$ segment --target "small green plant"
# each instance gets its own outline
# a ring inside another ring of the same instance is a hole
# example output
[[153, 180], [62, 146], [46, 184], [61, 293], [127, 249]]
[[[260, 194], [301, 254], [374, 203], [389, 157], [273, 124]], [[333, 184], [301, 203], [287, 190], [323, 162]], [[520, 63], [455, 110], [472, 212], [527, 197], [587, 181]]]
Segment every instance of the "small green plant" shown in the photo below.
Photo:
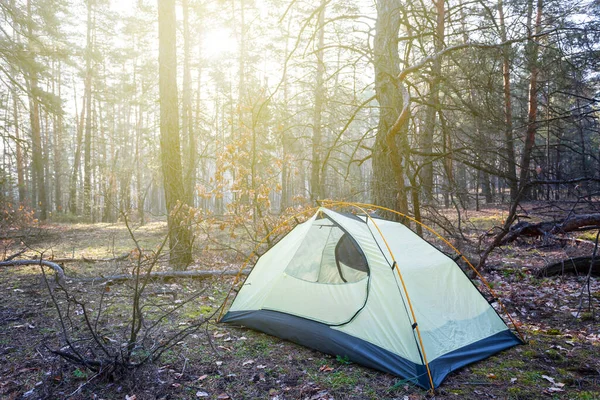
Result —
[[87, 372], [78, 368], [73, 371], [73, 376], [78, 379], [86, 379], [88, 376]]
[[342, 364], [347, 365], [352, 364], [352, 362], [348, 357], [347, 355], [344, 356], [336, 355], [336, 361]]
[[594, 314], [591, 312], [583, 312], [581, 315], [581, 320], [584, 321], [592, 321], [596, 318], [594, 318]]

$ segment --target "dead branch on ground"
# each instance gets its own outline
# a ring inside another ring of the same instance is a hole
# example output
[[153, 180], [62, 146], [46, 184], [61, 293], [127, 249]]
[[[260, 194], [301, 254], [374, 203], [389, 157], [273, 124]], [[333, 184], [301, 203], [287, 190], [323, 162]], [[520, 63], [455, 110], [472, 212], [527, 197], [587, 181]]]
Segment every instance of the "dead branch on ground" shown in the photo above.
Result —
[[584, 230], [600, 229], [600, 213], [588, 214], [572, 216], [559, 221], [546, 221], [538, 223], [531, 223], [523, 221], [516, 224], [511, 228], [506, 236], [500, 241], [499, 245], [502, 246], [515, 240], [521, 236], [536, 237], [552, 235]]
[[58, 264], [54, 262], [49, 261], [42, 259], [34, 259], [30, 260], [16, 260], [4, 261], [0, 262], [0, 267], [13, 266], [18, 266], [35, 265], [46, 266], [52, 268], [56, 273], [58, 280], [62, 282], [65, 280], [65, 274], [63, 268]]

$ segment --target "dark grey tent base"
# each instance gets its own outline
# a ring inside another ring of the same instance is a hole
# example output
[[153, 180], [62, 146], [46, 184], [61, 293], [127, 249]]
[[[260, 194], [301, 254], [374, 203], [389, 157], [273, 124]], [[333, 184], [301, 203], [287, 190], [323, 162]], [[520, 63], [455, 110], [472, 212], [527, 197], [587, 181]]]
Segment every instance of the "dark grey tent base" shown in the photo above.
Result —
[[[359, 364], [408, 379], [426, 389], [431, 388], [425, 365], [416, 364], [380, 347], [332, 328], [328, 325], [288, 314], [269, 310], [228, 312], [220, 322], [235, 323], [315, 349], [325, 353], [345, 357]], [[522, 342], [508, 329], [497, 334], [464, 347], [439, 357], [429, 364], [435, 388], [439, 386], [446, 376], [451, 372], [466, 365], [488, 357], [493, 354]]]

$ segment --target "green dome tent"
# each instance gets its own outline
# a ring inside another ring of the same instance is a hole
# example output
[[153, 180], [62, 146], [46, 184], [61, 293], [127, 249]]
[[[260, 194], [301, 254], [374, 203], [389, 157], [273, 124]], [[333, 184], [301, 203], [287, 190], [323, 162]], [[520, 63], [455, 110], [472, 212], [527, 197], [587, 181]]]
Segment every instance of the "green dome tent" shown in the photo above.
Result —
[[493, 308], [453, 260], [402, 224], [365, 215], [342, 214], [326, 208], [320, 208], [313, 217], [297, 226], [274, 246], [259, 258], [221, 322], [240, 324], [326, 353], [346, 357], [357, 363], [406, 378], [427, 389], [436, 388], [451, 371], [521, 343]]

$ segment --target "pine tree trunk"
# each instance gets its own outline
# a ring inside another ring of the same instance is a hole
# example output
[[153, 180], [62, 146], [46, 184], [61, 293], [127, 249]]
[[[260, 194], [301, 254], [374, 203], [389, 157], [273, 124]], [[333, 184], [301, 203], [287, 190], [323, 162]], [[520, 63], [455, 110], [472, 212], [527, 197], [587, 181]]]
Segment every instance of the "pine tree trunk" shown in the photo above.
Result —
[[182, 0], [183, 18], [184, 61], [182, 97], [182, 125], [183, 135], [187, 137], [187, 142], [188, 148], [184, 180], [184, 185], [186, 193], [186, 203], [194, 207], [194, 201], [196, 178], [196, 140], [192, 115], [192, 84], [190, 66], [190, 45], [191, 39], [189, 27], [189, 9], [188, 0]]
[[316, 63], [316, 78], [314, 90], [314, 105], [313, 116], [312, 139], [311, 149], [312, 153], [311, 166], [310, 196], [312, 201], [322, 199], [323, 193], [321, 170], [322, 134], [322, 112], [325, 93], [323, 89], [324, 81], [324, 62], [323, 58], [324, 36], [324, 28], [325, 9], [327, 4], [327, 0], [321, 0], [317, 28], [318, 41], [316, 53], [317, 58]]
[[[372, 158], [373, 172], [372, 195], [375, 204], [406, 213], [408, 209], [407, 194], [404, 183], [405, 175], [403, 171], [403, 158], [407, 155], [400, 153], [394, 153], [394, 146], [390, 147], [387, 139], [388, 133], [403, 109], [403, 100], [402, 95], [397, 86], [396, 79], [400, 72], [399, 65], [400, 61], [398, 51], [398, 36], [401, 19], [400, 11], [403, 5], [400, 0], [390, 0], [377, 2], [377, 16], [373, 49], [374, 57], [376, 97], [380, 107], [380, 112], [376, 138]], [[399, 136], [406, 135], [406, 126], [403, 126]], [[400, 142], [406, 139], [400, 137]], [[399, 148], [404, 151], [404, 145]], [[391, 139], [397, 141], [396, 137]]]
[[17, 181], [19, 201], [21, 204], [25, 204], [26, 198], [26, 186], [24, 176], [24, 165], [23, 154], [21, 144], [20, 132], [19, 117], [19, 111], [17, 95], [15, 90], [13, 93], [13, 115], [15, 132], [15, 136], [17, 171]]
[[[514, 144], [512, 114], [511, 86], [510, 73], [510, 54], [511, 48], [509, 43], [503, 47], [503, 78], [504, 100], [505, 134], [504, 147], [505, 145], [507, 175], [508, 177], [508, 183], [510, 190], [510, 196], [512, 201], [516, 200], [518, 189], [518, 184], [516, 172], [516, 158]], [[503, 42], [507, 41], [506, 27], [504, 17], [503, 0], [498, 0], [499, 19], [501, 40]]]
[[[47, 206], [46, 189], [44, 175], [44, 162], [40, 123], [40, 115], [38, 93], [38, 80], [37, 73], [34, 65], [28, 74], [28, 81], [30, 113], [32, 144], [32, 155], [33, 173], [35, 177], [34, 182], [36, 190], [36, 203], [34, 207], [39, 210], [39, 219], [43, 221], [47, 219]], [[33, 47], [33, 27], [32, 29], [33, 19], [31, 13], [31, 0], [27, 0], [27, 8], [29, 21], [28, 25], [29, 47]]]
[[[434, 134], [436, 126], [436, 114], [441, 111], [439, 95], [441, 78], [441, 62], [440, 58], [436, 58], [432, 64], [431, 72], [432, 76], [430, 84], [429, 101], [429, 105], [426, 111], [425, 124], [425, 128], [421, 136], [421, 148], [424, 153], [429, 154], [433, 153]], [[436, 29], [434, 37], [434, 53], [438, 53], [442, 51], [444, 47], [445, 33], [445, 0], [433, 0], [436, 10]], [[422, 158], [424, 163], [421, 173], [421, 179], [422, 191], [424, 195], [424, 201], [429, 203], [434, 200], [433, 175], [433, 157], [426, 156]]]
[[192, 236], [188, 226], [182, 220], [182, 203], [186, 197], [182, 179], [182, 166], [181, 159], [178, 114], [176, 45], [176, 27], [175, 4], [174, 0], [158, 0], [159, 54], [159, 80], [160, 114], [161, 158], [168, 221], [170, 254], [170, 264], [178, 269], [185, 269], [192, 261], [191, 247], [192, 243]]
[[92, 66], [91, 62], [92, 52], [92, 34], [95, 22], [94, 23], [95, 16], [93, 16], [92, 5], [93, 0], [87, 0], [87, 32], [85, 60], [86, 64], [85, 87], [86, 107], [85, 133], [84, 142], [84, 174], [83, 197], [83, 215], [91, 217], [92, 205], [91, 199], [92, 195], [91, 179], [92, 169], [91, 160], [92, 144], [92, 117], [91, 113], [92, 103], [91, 99], [92, 95], [91, 81], [92, 79]]
[[[537, 113], [538, 109], [537, 90], [537, 80], [539, 71], [538, 62], [538, 57], [539, 47], [535, 40], [530, 39], [527, 45], [528, 60], [530, 76], [529, 83], [528, 113], [526, 137], [521, 161], [520, 182], [520, 192], [525, 186], [529, 177], [529, 170], [532, 153], [533, 148], [535, 144], [535, 138], [537, 130]], [[537, 0], [537, 8], [535, 26], [533, 30], [535, 34], [539, 34], [541, 30], [541, 23], [543, 0]], [[534, 0], [530, 0], [528, 7], [528, 21], [531, 21]], [[527, 26], [531, 26], [530, 22]]]

